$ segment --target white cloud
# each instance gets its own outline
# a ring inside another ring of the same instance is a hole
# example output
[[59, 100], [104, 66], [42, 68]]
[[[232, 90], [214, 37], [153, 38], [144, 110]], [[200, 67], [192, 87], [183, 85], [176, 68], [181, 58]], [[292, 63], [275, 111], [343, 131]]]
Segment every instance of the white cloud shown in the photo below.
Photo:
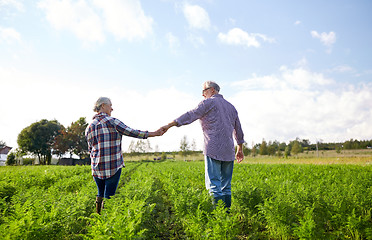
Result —
[[[281, 67], [278, 74], [263, 76], [254, 75], [249, 79], [231, 84], [236, 90], [236, 94], [226, 97], [237, 109], [245, 135], [245, 139], [250, 145], [252, 141], [261, 142], [263, 138], [267, 140], [289, 141], [299, 137], [315, 142], [316, 137], [327, 142], [342, 141], [350, 139], [370, 139], [372, 135], [372, 129], [369, 125], [372, 121], [372, 84], [356, 85], [340, 85], [318, 73], [301, 68], [295, 68]], [[87, 84], [76, 79], [65, 80], [63, 76], [49, 76], [30, 73], [16, 69], [4, 69], [0, 68], [0, 79], [11, 79], [11, 81], [1, 81], [1, 85], [4, 90], [1, 97], [11, 104], [3, 106], [0, 122], [1, 139], [11, 146], [16, 148], [16, 140], [20, 131], [32, 123], [45, 118], [50, 120], [55, 119], [67, 126], [81, 117], [86, 117], [89, 122], [93, 114], [92, 107], [95, 100], [100, 96], [107, 96], [112, 99], [114, 111], [113, 116], [120, 119], [129, 126], [137, 129], [153, 131], [173, 120], [183, 113], [196, 107], [201, 98], [171, 87], [164, 89], [156, 89], [146, 92], [139, 90], [129, 90], [119, 85], [112, 86], [108, 85]], [[172, 128], [162, 137], [149, 139], [153, 148], [157, 145], [162, 150], [178, 150], [181, 138], [186, 134], [190, 142], [195, 139], [200, 150], [203, 144], [203, 137], [200, 125], [197, 121], [192, 124], [178, 128]], [[123, 150], [127, 150], [129, 143], [134, 139], [126, 137], [123, 140]]]
[[344, 141], [351, 138], [358, 139], [370, 139], [372, 131], [368, 124], [372, 121], [372, 85], [343, 85], [337, 84], [331, 79], [325, 78], [322, 74], [309, 71], [302, 68], [289, 69], [285, 67], [281, 67], [279, 75], [259, 76], [254, 75], [251, 79], [233, 83], [233, 86], [239, 89], [237, 94], [230, 100], [238, 109], [248, 143], [255, 142], [261, 142], [263, 138], [270, 140], [289, 141], [298, 137], [315, 142], [316, 138], [329, 142]]
[[293, 24], [296, 25], [300, 25], [301, 23], [302, 22], [298, 20]]
[[294, 69], [290, 69], [286, 66], [281, 66], [279, 70], [280, 70], [280, 75], [271, 75], [259, 77], [254, 73], [251, 79], [240, 81], [233, 83], [234, 86], [238, 86], [244, 89], [251, 90], [277, 90], [279, 89], [285, 91], [289, 89], [301, 90], [318, 89], [323, 87], [334, 83], [334, 81], [323, 76], [323, 74], [310, 72], [303, 67], [299, 67]]
[[77, 1], [65, 0], [60, 1], [48, 0], [41, 0], [38, 6], [46, 12], [46, 17], [48, 21], [52, 26], [58, 30], [67, 30], [71, 31], [81, 40], [89, 42], [103, 42], [105, 38], [103, 31], [102, 21], [99, 15], [95, 11], [86, 1], [82, 0]]
[[140, 1], [136, 0], [126, 0], [128, 1], [114, 0], [108, 1], [94, 0], [95, 5], [103, 10], [105, 22], [105, 26], [107, 26], [107, 30], [113, 34], [118, 40], [125, 39], [131, 41], [134, 39], [144, 39], [147, 35], [152, 33], [152, 29], [153, 19], [145, 14], [141, 6]]
[[280, 69], [282, 74], [281, 77], [287, 85], [286, 87], [288, 88], [299, 89], [303, 90], [321, 88], [327, 85], [334, 83], [333, 79], [328, 79], [323, 76], [323, 74], [319, 73], [314, 73], [307, 70], [303, 68], [289, 69], [285, 66], [282, 66]]
[[325, 46], [330, 47], [336, 42], [336, 33], [331, 31], [331, 32], [328, 33], [324, 32], [320, 34], [316, 31], [311, 31], [311, 36], [320, 40]]
[[208, 30], [210, 27], [210, 19], [208, 13], [201, 7], [197, 5], [191, 5], [186, 3], [183, 7], [183, 11], [184, 15], [186, 18], [190, 27], [198, 29], [203, 29]]
[[13, 7], [17, 10], [21, 12], [25, 11], [24, 10], [24, 7], [22, 2], [21, 1], [13, 0], [0, 0], [0, 8], [3, 7], [7, 6], [9, 7]]
[[45, 11], [47, 20], [55, 29], [72, 31], [78, 38], [86, 43], [93, 42], [103, 43], [106, 39], [105, 32], [111, 33], [118, 40], [126, 39], [130, 41], [136, 39], [142, 39], [152, 32], [152, 26], [153, 22], [152, 18], [145, 15], [138, 0], [121, 1], [117, 0], [107, 1], [101, 1], [93, 0], [93, 2], [84, 0], [75, 1], [69, 0], [40, 0], [39, 7]]
[[260, 44], [259, 39], [263, 40], [264, 42], [268, 42], [272, 43], [276, 41], [275, 40], [266, 36], [267, 35], [256, 33], [248, 33], [239, 28], [234, 28], [230, 30], [229, 30], [227, 34], [219, 33], [218, 36], [219, 41], [226, 44], [233, 45], [240, 45], [248, 47], [256, 47], [256, 48], [260, 47], [261, 43]]
[[12, 28], [4, 28], [0, 26], [0, 42], [4, 41], [5, 42], [9, 44], [13, 43], [14, 42], [20, 42], [21, 40], [21, 34], [14, 29]]

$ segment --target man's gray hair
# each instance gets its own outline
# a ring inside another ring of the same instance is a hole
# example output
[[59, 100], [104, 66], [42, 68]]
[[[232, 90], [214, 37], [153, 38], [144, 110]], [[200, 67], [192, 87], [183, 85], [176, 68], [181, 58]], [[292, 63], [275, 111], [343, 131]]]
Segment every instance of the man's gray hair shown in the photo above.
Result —
[[212, 81], [206, 81], [203, 85], [203, 89], [209, 88], [213, 87], [218, 93], [220, 90], [220, 88], [218, 84]]
[[111, 104], [111, 100], [109, 98], [105, 97], [100, 97], [96, 102], [94, 106], [93, 111], [98, 112], [100, 111], [102, 104], [109, 104], [107, 105]]

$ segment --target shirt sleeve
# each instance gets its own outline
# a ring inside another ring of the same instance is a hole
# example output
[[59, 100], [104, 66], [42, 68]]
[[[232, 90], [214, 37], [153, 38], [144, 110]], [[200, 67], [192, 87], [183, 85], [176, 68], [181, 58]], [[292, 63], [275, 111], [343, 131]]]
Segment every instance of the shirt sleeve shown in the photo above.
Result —
[[122, 135], [124, 135], [137, 138], [146, 139], [147, 139], [149, 134], [148, 131], [144, 131], [138, 130], [133, 129], [126, 125], [124, 123], [117, 119], [114, 119], [115, 126], [117, 131]]
[[90, 153], [92, 150], [92, 146], [94, 143], [94, 127], [91, 123], [86, 129], [85, 131], [85, 135], [88, 145], [88, 149]]
[[205, 100], [201, 102], [200, 102], [198, 106], [194, 109], [190, 111], [187, 112], [176, 119], [173, 121], [177, 122], [178, 125], [176, 126], [180, 127], [180, 126], [189, 124], [203, 117], [209, 110], [208, 106], [208, 102]]
[[245, 142], [244, 139], [244, 134], [242, 130], [240, 121], [238, 116], [237, 116], [235, 121], [234, 132], [234, 136], [236, 141], [238, 145], [241, 144], [243, 144]]

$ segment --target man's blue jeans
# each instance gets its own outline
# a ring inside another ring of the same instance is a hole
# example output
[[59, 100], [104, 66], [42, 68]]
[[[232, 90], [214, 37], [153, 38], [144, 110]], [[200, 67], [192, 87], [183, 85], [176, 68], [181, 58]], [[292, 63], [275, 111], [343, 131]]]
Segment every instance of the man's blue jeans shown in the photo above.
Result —
[[213, 159], [205, 155], [205, 183], [206, 187], [209, 191], [215, 198], [224, 196], [229, 195], [231, 196], [231, 184], [234, 162], [235, 161], [221, 161]]
[[115, 175], [107, 179], [100, 179], [96, 177], [94, 177], [94, 179], [96, 183], [98, 189], [98, 193], [97, 197], [103, 197], [107, 199], [110, 199], [111, 196], [115, 195], [116, 190], [118, 185], [121, 173], [121, 167], [115, 174]]

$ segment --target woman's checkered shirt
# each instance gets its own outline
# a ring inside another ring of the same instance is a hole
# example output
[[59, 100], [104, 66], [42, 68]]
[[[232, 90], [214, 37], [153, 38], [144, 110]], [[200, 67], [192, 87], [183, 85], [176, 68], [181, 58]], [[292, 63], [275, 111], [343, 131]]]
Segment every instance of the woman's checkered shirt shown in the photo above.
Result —
[[122, 135], [138, 138], [146, 139], [148, 136], [148, 131], [135, 130], [125, 125], [124, 123], [117, 119], [112, 117], [105, 113], [100, 113], [95, 115], [91, 124], [86, 129], [85, 133], [90, 153], [91, 163], [92, 175], [101, 179], [105, 179], [114, 175], [120, 168], [124, 167], [124, 164], [121, 147]]

